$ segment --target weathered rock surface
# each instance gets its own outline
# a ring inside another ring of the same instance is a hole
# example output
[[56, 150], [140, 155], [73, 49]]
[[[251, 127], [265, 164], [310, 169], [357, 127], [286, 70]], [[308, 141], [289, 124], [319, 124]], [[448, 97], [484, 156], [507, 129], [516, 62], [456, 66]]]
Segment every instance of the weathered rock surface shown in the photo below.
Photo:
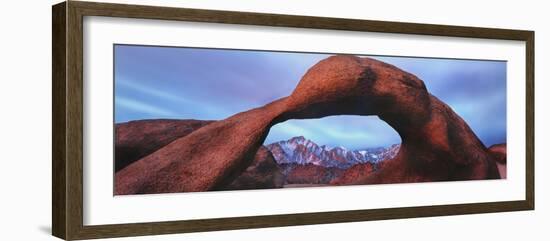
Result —
[[507, 175], [506, 176], [507, 168], [507, 154], [506, 143], [501, 143], [503, 144], [495, 144], [488, 148], [488, 151], [496, 162], [501, 178], [505, 179]]
[[335, 167], [328, 167], [312, 164], [280, 164], [285, 173], [286, 179], [285, 184], [329, 184], [331, 180], [342, 174], [345, 170]]
[[259, 189], [282, 188], [285, 182], [285, 178], [280, 167], [276, 162], [271, 152], [266, 147], [262, 146], [256, 154], [254, 160], [250, 166], [231, 183], [227, 186], [220, 188], [220, 190], [236, 190]]
[[364, 115], [378, 115], [398, 132], [403, 142], [396, 157], [385, 162], [379, 171], [351, 183], [339, 183], [346, 184], [390, 183], [437, 181], [484, 179], [499, 178], [495, 162], [486, 151], [485, 147], [464, 121], [449, 107], [428, 92], [423, 82], [415, 76], [388, 64], [373, 59], [337, 56], [322, 61], [308, 71], [290, 98], [295, 98], [293, 109], [298, 111], [292, 113], [292, 118], [317, 118], [329, 115], [347, 114]]
[[271, 126], [290, 119], [319, 118], [332, 115], [377, 115], [395, 129], [401, 137], [402, 144], [396, 157], [384, 163], [383, 168], [373, 174], [347, 184], [390, 183], [485, 179], [500, 177], [495, 162], [485, 147], [464, 121], [449, 107], [428, 92], [422, 80], [396, 67], [373, 59], [350, 56], [333, 56], [321, 61], [308, 70], [290, 96], [275, 101], [262, 107], [239, 113], [226, 119], [212, 123], [186, 136], [176, 140], [155, 152], [137, 161], [116, 173], [115, 178], [115, 193], [152, 193], [202, 191], [216, 189], [228, 185], [251, 164], [256, 152], [263, 142]]
[[267, 105], [263, 107], [240, 113], [226, 119], [212, 123], [170, 143], [164, 147], [124, 168], [115, 174], [115, 194], [140, 193], [157, 193], [202, 191], [218, 189], [228, 185], [251, 164], [256, 153], [265, 138], [273, 120], [284, 110], [284, 99]]
[[361, 164], [357, 164], [347, 169], [337, 177], [330, 181], [330, 184], [335, 185], [337, 185], [345, 183], [355, 183], [366, 178], [370, 175], [375, 172], [375, 165], [371, 163], [363, 163]]
[[[185, 136], [194, 131], [208, 124], [212, 123], [212, 121], [193, 120], [143, 120], [117, 124], [116, 126], [115, 159], [115, 167], [120, 167], [119, 170], [135, 161], [141, 157], [148, 155], [168, 144], [175, 139]], [[227, 186], [219, 189], [224, 190], [261, 189], [266, 188], [279, 188], [283, 187], [284, 181], [284, 176], [269, 150], [262, 146], [257, 152], [252, 163], [237, 179]], [[130, 193], [116, 193], [119, 194], [132, 194]]]
[[150, 154], [173, 141], [179, 138], [187, 135], [195, 130], [212, 122], [213, 121], [188, 120], [154, 119], [156, 120], [144, 120], [132, 121], [124, 123], [116, 124], [115, 129], [115, 171], [118, 171], [135, 161]]

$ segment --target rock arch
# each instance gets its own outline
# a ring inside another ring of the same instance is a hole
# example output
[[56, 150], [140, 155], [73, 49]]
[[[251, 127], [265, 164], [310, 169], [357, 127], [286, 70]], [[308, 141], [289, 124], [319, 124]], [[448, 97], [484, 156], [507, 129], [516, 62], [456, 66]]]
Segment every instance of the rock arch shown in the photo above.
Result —
[[499, 178], [497, 166], [485, 147], [465, 122], [447, 105], [428, 92], [422, 80], [394, 66], [374, 59], [351, 56], [333, 56], [319, 62], [308, 70], [290, 96], [279, 99], [262, 107], [239, 113], [224, 120], [214, 122], [170, 143], [166, 146], [124, 168], [115, 175], [115, 194], [204, 191], [216, 189], [228, 184], [249, 165], [273, 125], [291, 119], [319, 118], [332, 115], [377, 115], [398, 132], [402, 140], [401, 149], [396, 157], [386, 162], [379, 172], [351, 182], [335, 182], [335, 184], [356, 184], [437, 181]]

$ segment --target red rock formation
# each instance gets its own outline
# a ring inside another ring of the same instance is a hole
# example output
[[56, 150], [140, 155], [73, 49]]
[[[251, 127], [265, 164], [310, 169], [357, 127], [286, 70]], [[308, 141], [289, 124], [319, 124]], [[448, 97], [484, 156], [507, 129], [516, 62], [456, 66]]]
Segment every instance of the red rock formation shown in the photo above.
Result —
[[271, 152], [266, 147], [262, 146], [258, 151], [255, 156], [253, 163], [239, 176], [231, 183], [227, 186], [219, 188], [222, 190], [235, 190], [258, 189], [282, 188], [285, 182], [285, 178], [280, 167], [276, 162]]
[[115, 194], [142, 193], [156, 193], [202, 191], [218, 189], [228, 185], [251, 164], [258, 149], [262, 144], [273, 121], [285, 108], [284, 99], [259, 108], [237, 114], [224, 120], [212, 123], [186, 136], [176, 140], [155, 152], [137, 161], [116, 173], [115, 178]]
[[[128, 165], [135, 161], [137, 156], [144, 156], [150, 154], [168, 144], [175, 139], [180, 138], [212, 122], [213, 121], [189, 120], [142, 120], [138, 121], [133, 121], [116, 125], [115, 160], [115, 167], [120, 166], [124, 164]], [[281, 188], [284, 184], [284, 177], [280, 169], [269, 150], [265, 147], [261, 147], [256, 154], [253, 163], [234, 181], [228, 186], [219, 188], [222, 190], [263, 189], [268, 188]], [[120, 194], [132, 194], [130, 193], [117, 193]]]
[[327, 167], [311, 164], [299, 165], [301, 164], [282, 164], [283, 168], [286, 168], [286, 184], [326, 184], [330, 183], [330, 181], [344, 172], [344, 169], [340, 169], [335, 167]]
[[502, 179], [506, 179], [507, 161], [507, 156], [506, 143], [501, 143], [503, 144], [496, 144], [489, 147], [488, 151], [490, 155], [491, 155], [496, 162], [500, 175]]
[[321, 61], [309, 69], [291, 95], [261, 107], [237, 114], [224, 120], [215, 122], [173, 142], [116, 173], [115, 193], [151, 193], [201, 191], [216, 189], [229, 184], [250, 165], [257, 150], [263, 142], [271, 126], [289, 119], [319, 118], [332, 115], [377, 115], [395, 129], [401, 137], [402, 145], [396, 157], [385, 163], [384, 168], [374, 174], [347, 184], [390, 183], [500, 178], [495, 162], [487, 152], [485, 147], [468, 126], [453, 110], [428, 92], [423, 82], [415, 76], [396, 67], [370, 58], [359, 58], [351, 56], [333, 56]]
[[391, 183], [460, 180], [500, 178], [495, 163], [487, 153], [485, 147], [464, 121], [449, 107], [428, 92], [423, 82], [415, 76], [386, 63], [367, 58], [359, 58], [348, 56], [335, 56], [324, 60], [312, 67], [302, 79], [292, 95], [290, 96], [288, 118], [318, 118], [329, 115], [353, 114], [358, 115], [378, 115], [398, 132], [402, 140], [402, 145], [396, 157], [384, 163], [384, 167], [372, 175], [365, 175], [364, 179], [345, 184]]
[[363, 163], [361, 164], [357, 164], [347, 169], [336, 178], [332, 180], [331, 180], [330, 184], [335, 185], [341, 184], [344, 183], [354, 183], [358, 181], [358, 180], [362, 180], [366, 178], [370, 175], [375, 172], [374, 164], [370, 163]]
[[179, 138], [187, 135], [193, 131], [212, 122], [213, 121], [187, 120], [179, 120], [160, 119], [156, 120], [146, 120], [132, 121], [124, 123], [116, 124], [115, 129], [115, 171], [118, 171], [135, 161], [150, 154], [173, 141]]

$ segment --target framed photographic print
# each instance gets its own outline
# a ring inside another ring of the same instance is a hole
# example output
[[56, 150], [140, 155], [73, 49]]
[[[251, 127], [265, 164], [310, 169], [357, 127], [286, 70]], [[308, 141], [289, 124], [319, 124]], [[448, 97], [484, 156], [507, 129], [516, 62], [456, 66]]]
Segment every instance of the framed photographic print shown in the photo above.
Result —
[[360, 221], [525, 210], [534, 210], [534, 32], [530, 31], [238, 12], [70, 1], [53, 6], [53, 204], [52, 235], [69, 240]]

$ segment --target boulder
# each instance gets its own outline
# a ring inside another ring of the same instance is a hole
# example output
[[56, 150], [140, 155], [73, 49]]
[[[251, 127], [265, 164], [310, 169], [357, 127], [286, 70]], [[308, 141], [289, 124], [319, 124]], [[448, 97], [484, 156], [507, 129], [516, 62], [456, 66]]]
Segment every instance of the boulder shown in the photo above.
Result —
[[259, 189], [282, 188], [285, 182], [285, 178], [280, 167], [276, 162], [271, 152], [267, 148], [262, 146], [257, 152], [251, 165], [231, 183], [227, 186], [219, 188], [222, 190], [236, 190]]

